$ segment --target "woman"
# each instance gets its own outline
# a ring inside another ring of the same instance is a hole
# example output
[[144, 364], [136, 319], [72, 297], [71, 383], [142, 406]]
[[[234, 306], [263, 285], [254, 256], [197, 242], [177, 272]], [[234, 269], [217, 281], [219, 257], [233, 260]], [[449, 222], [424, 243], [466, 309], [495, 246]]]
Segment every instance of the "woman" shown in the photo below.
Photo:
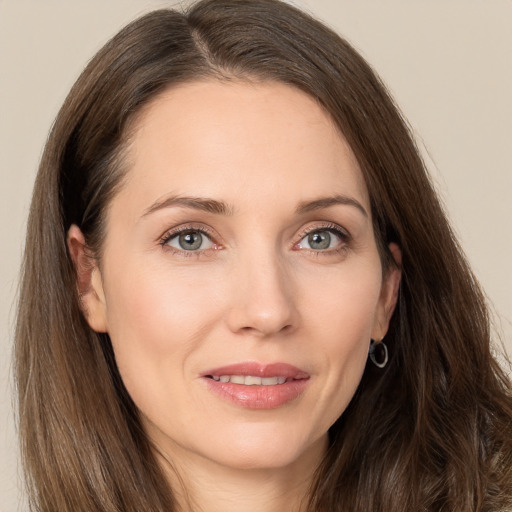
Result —
[[290, 6], [273, 0], [206, 1], [194, 5], [185, 15], [167, 9], [149, 14], [125, 28], [97, 54], [74, 86], [57, 119], [42, 159], [31, 208], [17, 328], [16, 358], [23, 454], [34, 510], [46, 511], [294, 510], [323, 511], [508, 510], [512, 505], [512, 402], [510, 384], [492, 356], [485, 302], [452, 234], [406, 126], [378, 78], [350, 46], [327, 28]]

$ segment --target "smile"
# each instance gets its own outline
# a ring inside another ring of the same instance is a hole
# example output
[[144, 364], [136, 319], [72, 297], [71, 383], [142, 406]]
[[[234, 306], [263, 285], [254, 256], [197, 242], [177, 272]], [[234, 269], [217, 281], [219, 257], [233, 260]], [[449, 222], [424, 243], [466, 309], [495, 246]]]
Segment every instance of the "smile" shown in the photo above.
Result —
[[244, 362], [210, 369], [201, 375], [208, 390], [220, 399], [238, 407], [253, 409], [275, 409], [300, 399], [310, 385], [310, 377], [309, 373], [294, 366], [286, 363], [263, 364], [256, 362]]
[[249, 375], [243, 376], [245, 375], [213, 375], [208, 377], [214, 380], [219, 382], [226, 383], [230, 382], [234, 384], [238, 384], [248, 386], [271, 386], [284, 384], [288, 380], [293, 380], [287, 378], [283, 376], [267, 377], [262, 377]]

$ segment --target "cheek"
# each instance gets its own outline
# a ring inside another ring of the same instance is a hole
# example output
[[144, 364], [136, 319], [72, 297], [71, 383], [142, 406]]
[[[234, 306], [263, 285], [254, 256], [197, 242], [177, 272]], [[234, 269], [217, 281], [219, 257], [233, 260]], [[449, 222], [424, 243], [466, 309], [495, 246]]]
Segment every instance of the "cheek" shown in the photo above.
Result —
[[[185, 384], [190, 381], [195, 354], [200, 353], [208, 332], [218, 316], [215, 304], [205, 285], [205, 276], [199, 276], [195, 279], [175, 272], [171, 274], [165, 266], [146, 265], [143, 271], [136, 269], [137, 265], [126, 262], [112, 270], [108, 278], [110, 285], [106, 290], [108, 302], [107, 312], [108, 327], [117, 365], [124, 384], [131, 398], [145, 417], [156, 419], [159, 423], [185, 429], [193, 419], [189, 414]], [[180, 415], [176, 415], [175, 410], [181, 411]]]
[[[109, 286], [106, 290], [108, 328], [119, 370], [126, 388], [137, 405], [143, 409], [149, 405], [157, 410], [166, 406], [159, 402], [161, 396], [180, 401], [179, 395], [173, 398], [170, 394], [178, 382], [184, 382], [190, 374], [190, 364], [218, 315], [217, 309], [205, 285], [204, 279], [191, 279], [190, 275], [185, 276], [175, 272], [171, 275], [165, 268], [147, 265], [142, 272], [133, 265], [123, 264], [115, 268], [108, 277]], [[148, 390], [152, 397], [148, 403]], [[133, 276], [127, 280], [126, 275]]]
[[[353, 266], [348, 273], [341, 269], [331, 273], [328, 279], [321, 279], [318, 275], [314, 281], [316, 293], [308, 295], [308, 306], [302, 309], [308, 312], [308, 320], [305, 325], [309, 325], [308, 339], [315, 339], [314, 361], [316, 366], [325, 370], [322, 388], [317, 407], [323, 408], [326, 412], [322, 419], [322, 428], [328, 429], [343, 412], [352, 398], [359, 384], [366, 364], [371, 334], [379, 303], [381, 280], [380, 266], [358, 267]], [[309, 287], [313, 287], [313, 279]]]
[[342, 265], [324, 273], [304, 273], [301, 293], [304, 303], [302, 307], [303, 312], [308, 315], [310, 322], [315, 325], [325, 333], [327, 339], [339, 341], [335, 345], [341, 350], [362, 338], [369, 343], [372, 328], [376, 318], [381, 290], [381, 273], [378, 261], [374, 264], [367, 264], [355, 260], [352, 264]]
[[210, 295], [205, 290], [205, 281], [198, 278], [192, 279], [190, 275], [183, 276], [176, 272], [171, 275], [163, 269], [148, 267], [142, 271], [133, 272], [130, 279], [123, 278], [120, 272], [113, 272], [109, 278], [109, 282], [114, 284], [107, 291], [107, 318], [111, 337], [134, 343], [138, 342], [146, 349], [163, 352], [169, 349], [169, 345], [184, 339], [194, 339], [202, 324], [206, 324], [212, 312], [213, 306]]

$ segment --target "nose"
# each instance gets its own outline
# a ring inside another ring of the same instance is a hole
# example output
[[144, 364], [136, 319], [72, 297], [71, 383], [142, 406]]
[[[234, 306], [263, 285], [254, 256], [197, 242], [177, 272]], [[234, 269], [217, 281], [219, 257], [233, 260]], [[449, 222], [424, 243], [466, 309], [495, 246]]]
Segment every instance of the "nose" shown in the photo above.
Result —
[[227, 323], [231, 331], [240, 334], [248, 334], [259, 337], [268, 337], [278, 334], [289, 333], [296, 329], [299, 322], [299, 313], [297, 307], [293, 279], [285, 264], [274, 254], [260, 255], [245, 258], [239, 262], [230, 277], [232, 294], [230, 307], [227, 314]]

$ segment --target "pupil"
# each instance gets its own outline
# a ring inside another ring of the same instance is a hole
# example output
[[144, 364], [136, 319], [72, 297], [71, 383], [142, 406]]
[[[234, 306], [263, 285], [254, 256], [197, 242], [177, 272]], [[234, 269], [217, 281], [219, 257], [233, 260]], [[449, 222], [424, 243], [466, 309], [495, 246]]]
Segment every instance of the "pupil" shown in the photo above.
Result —
[[331, 234], [327, 231], [322, 231], [313, 233], [308, 236], [308, 241], [311, 248], [316, 249], [325, 249], [329, 248], [331, 240]]
[[184, 233], [179, 236], [179, 244], [182, 249], [187, 250], [194, 250], [200, 248], [202, 241], [202, 237], [200, 233], [194, 232], [187, 232], [189, 233]]

